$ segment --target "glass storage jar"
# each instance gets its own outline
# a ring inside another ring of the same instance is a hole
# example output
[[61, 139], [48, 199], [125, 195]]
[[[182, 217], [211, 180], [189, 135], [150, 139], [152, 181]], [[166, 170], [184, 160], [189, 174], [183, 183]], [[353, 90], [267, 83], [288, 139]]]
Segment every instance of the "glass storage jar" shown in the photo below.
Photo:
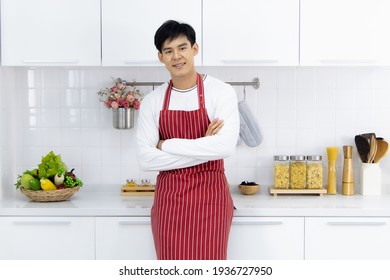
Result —
[[322, 156], [318, 155], [313, 155], [315, 156], [307, 156], [307, 188], [310, 189], [322, 189], [323, 187], [323, 171]]
[[305, 189], [306, 187], [306, 169], [307, 171], [306, 162], [306, 157], [301, 155], [297, 155], [295, 156], [290, 156], [290, 188], [293, 189]]
[[289, 156], [283, 155], [277, 155], [279, 156], [274, 156], [274, 188], [281, 189], [288, 189], [289, 187], [289, 172], [290, 174], [289, 167]]

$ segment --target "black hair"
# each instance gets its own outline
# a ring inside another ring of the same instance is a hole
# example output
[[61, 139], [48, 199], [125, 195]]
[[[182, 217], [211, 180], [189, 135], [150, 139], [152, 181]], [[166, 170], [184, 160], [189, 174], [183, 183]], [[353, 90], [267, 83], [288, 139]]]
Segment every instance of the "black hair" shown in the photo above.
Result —
[[196, 43], [196, 36], [195, 31], [192, 26], [188, 24], [179, 22], [172, 20], [168, 20], [161, 25], [156, 32], [154, 39], [154, 43], [159, 52], [162, 52], [162, 47], [165, 41], [171, 41], [183, 35], [187, 37], [190, 42], [192, 47]]

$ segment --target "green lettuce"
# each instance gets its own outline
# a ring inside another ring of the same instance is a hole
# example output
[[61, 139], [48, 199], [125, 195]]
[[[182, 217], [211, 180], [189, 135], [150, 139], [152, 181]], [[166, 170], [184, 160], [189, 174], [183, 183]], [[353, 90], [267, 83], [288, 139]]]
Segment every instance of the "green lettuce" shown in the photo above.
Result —
[[61, 160], [61, 156], [59, 155], [55, 155], [53, 151], [50, 151], [46, 156], [42, 157], [42, 161], [41, 162], [38, 166], [38, 170], [39, 178], [50, 178], [56, 175], [57, 174], [62, 174], [66, 172], [67, 171], [67, 167], [63, 161]]

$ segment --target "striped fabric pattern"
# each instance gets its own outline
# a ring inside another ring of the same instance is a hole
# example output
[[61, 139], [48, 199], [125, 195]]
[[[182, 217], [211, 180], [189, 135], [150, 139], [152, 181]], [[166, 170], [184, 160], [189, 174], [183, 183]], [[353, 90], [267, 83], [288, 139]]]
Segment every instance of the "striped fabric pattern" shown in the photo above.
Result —
[[[224, 165], [223, 160], [217, 160], [191, 167], [160, 172], [157, 178], [154, 202], [151, 215], [154, 240], [157, 258], [161, 260], [219, 260], [227, 258], [227, 245], [234, 208], [226, 178], [224, 174]], [[204, 136], [210, 121], [204, 106], [203, 83], [199, 74], [197, 82], [200, 109], [193, 111], [184, 111], [168, 110], [172, 81], [168, 87], [163, 108], [160, 114], [160, 135], [161, 139], [179, 138], [194, 139]]]

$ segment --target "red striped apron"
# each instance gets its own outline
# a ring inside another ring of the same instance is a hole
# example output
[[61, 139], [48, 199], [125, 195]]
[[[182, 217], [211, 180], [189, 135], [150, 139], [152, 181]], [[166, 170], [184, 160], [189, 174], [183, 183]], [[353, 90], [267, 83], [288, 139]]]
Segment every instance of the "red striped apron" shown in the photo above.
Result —
[[[157, 258], [161, 260], [219, 260], [227, 258], [227, 247], [234, 206], [224, 172], [224, 163], [222, 159], [208, 162], [191, 167], [159, 172], [157, 177], [154, 202], [151, 211], [151, 222]], [[159, 125], [160, 139], [180, 138], [195, 139], [204, 136], [210, 122], [205, 108], [203, 83], [201, 75], [197, 76], [197, 85], [199, 104], [199, 110], [189, 111], [169, 110], [169, 103], [172, 87], [172, 80], [166, 91], [163, 107], [160, 113]]]

